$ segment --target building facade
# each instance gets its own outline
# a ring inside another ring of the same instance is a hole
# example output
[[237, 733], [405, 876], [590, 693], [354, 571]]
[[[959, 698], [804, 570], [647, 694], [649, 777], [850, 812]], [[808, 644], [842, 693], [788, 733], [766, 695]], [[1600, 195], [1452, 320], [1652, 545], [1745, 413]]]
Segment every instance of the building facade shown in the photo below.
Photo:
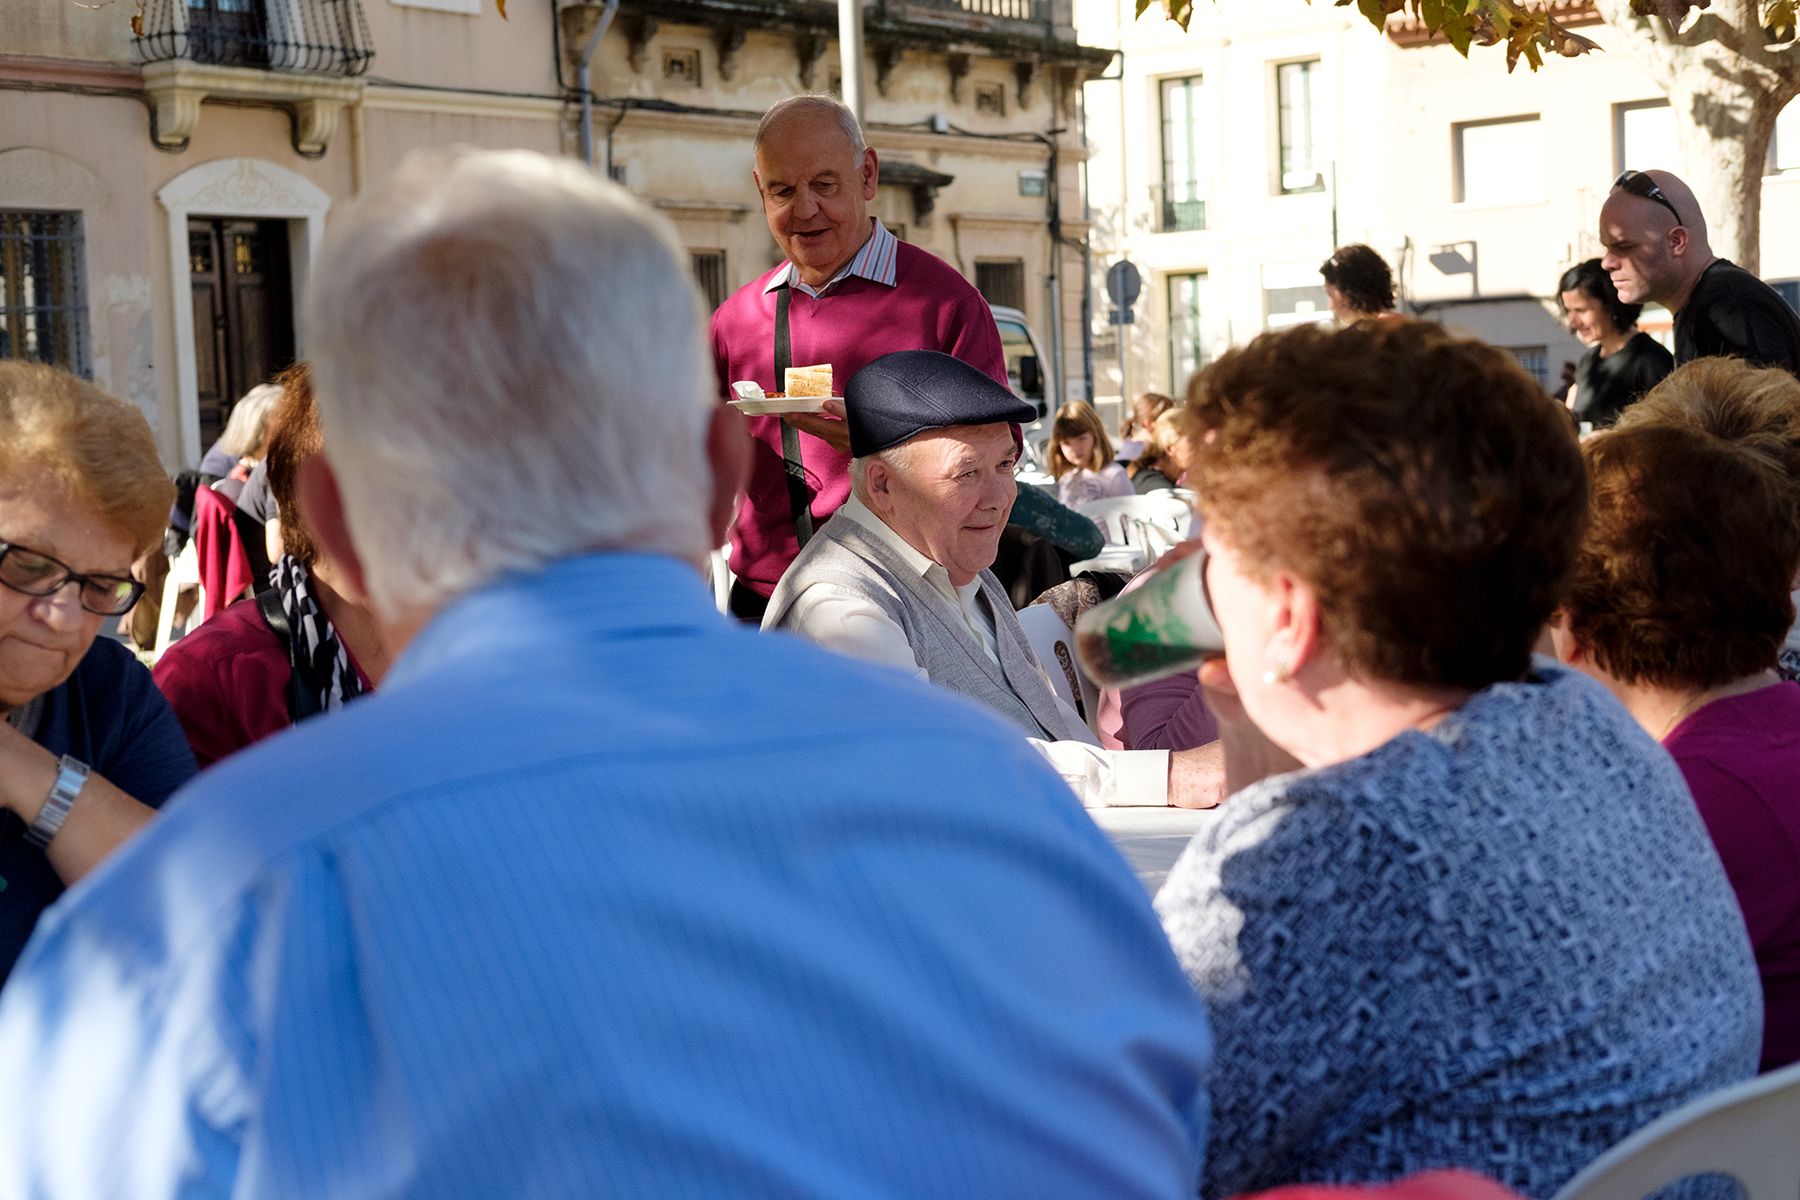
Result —
[[[1364, 241], [1394, 265], [1402, 307], [1509, 348], [1549, 387], [1583, 349], [1563, 328], [1556, 283], [1567, 266], [1598, 254], [1597, 213], [1613, 179], [1625, 167], [1681, 169], [1667, 103], [1652, 80], [1583, 1], [1555, 0], [1557, 12], [1603, 51], [1508, 74], [1501, 50], [1473, 47], [1468, 58], [1398, 19], [1383, 37], [1353, 9], [1287, 0], [1211, 0], [1198, 6], [1186, 33], [1156, 12], [1134, 20], [1132, 0], [1078, 0], [1077, 23], [1084, 41], [1120, 48], [1120, 70], [1087, 85], [1096, 290], [1109, 264], [1128, 257], [1145, 280], [1132, 326], [1095, 325], [1098, 393], [1103, 397], [1158, 389], [1178, 394], [1206, 360], [1264, 330], [1329, 317], [1318, 268], [1336, 245]], [[1762, 274], [1800, 301], [1800, 240], [1790, 234], [1800, 211], [1800, 109], [1783, 115], [1764, 184]], [[1643, 322], [1653, 333], [1668, 329], [1668, 314], [1653, 309]]]
[[[195, 463], [239, 395], [305, 351], [295, 319], [309, 264], [334, 209], [418, 147], [465, 145], [583, 155], [661, 210], [691, 250], [696, 284], [714, 302], [776, 261], [751, 178], [751, 138], [761, 111], [787, 94], [833, 88], [840, 68], [834, 0], [623, 0], [589, 62], [588, 120], [580, 103], [579, 60], [604, 6], [512, 0], [503, 16], [493, 0], [147, 0], [141, 12], [55, 0], [0, 0], [0, 353], [67, 365], [144, 409], [170, 465]], [[1113, 58], [1076, 42], [1069, 0], [874, 0], [865, 7], [866, 124], [883, 166], [875, 211], [898, 232], [954, 263], [995, 302], [1022, 309], [1053, 352], [1047, 367], [1055, 389], [1086, 394], [1080, 86]]]

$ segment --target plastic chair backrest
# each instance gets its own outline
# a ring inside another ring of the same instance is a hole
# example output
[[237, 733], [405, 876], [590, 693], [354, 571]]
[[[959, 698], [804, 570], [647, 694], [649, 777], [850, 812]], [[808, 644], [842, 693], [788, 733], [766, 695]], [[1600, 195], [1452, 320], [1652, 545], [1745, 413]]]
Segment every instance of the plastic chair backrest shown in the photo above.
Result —
[[1074, 508], [1100, 525], [1109, 545], [1143, 545], [1137, 536], [1136, 522], [1142, 521], [1158, 525], [1183, 538], [1192, 522], [1192, 509], [1185, 501], [1168, 493], [1152, 493], [1144, 495], [1108, 497], [1079, 504]]
[[716, 607], [720, 613], [729, 613], [730, 594], [734, 579], [728, 564], [729, 545], [711, 551], [709, 556], [708, 573]]
[[1664, 1115], [1607, 1151], [1565, 1185], [1553, 1200], [1640, 1200], [1690, 1175], [1719, 1173], [1737, 1179], [1747, 1200], [1793, 1200], [1800, 1191], [1800, 1064], [1795, 1064], [1751, 1080], [1717, 1090]]
[[[158, 658], [175, 639], [174, 632], [180, 598], [184, 590], [193, 589], [198, 593], [194, 607], [194, 611], [200, 611], [204, 602], [197, 551], [192, 537], [170, 564], [164, 583], [156, 633], [151, 654]], [[184, 623], [184, 629], [194, 623], [191, 616]]]
[[1033, 654], [1044, 669], [1053, 690], [1072, 705], [1092, 729], [1097, 716], [1098, 689], [1081, 668], [1074, 651], [1074, 635], [1070, 628], [1049, 604], [1034, 604], [1018, 611], [1017, 615]]

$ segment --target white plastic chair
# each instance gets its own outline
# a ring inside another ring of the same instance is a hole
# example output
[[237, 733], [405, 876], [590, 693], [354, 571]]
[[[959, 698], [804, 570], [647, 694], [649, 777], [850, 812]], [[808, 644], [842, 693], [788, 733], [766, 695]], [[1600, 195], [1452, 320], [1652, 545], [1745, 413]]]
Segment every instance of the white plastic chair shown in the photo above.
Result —
[[1740, 1183], [1748, 1200], [1793, 1200], [1800, 1191], [1800, 1063], [1699, 1098], [1667, 1114], [1622, 1141], [1585, 1168], [1558, 1192], [1554, 1200], [1640, 1200], [1690, 1175], [1719, 1173], [1733, 1178]]
[[1171, 547], [1186, 537], [1193, 521], [1193, 510], [1186, 500], [1167, 492], [1093, 500], [1076, 506], [1077, 511], [1095, 521], [1105, 535], [1107, 546], [1101, 555], [1070, 566], [1071, 575], [1086, 570], [1122, 571], [1134, 574], [1152, 563]]
[[734, 577], [728, 566], [729, 544], [710, 552], [708, 564], [708, 574], [717, 609], [722, 613], [729, 613], [730, 595]]
[[151, 653], [157, 659], [175, 639], [174, 628], [181, 597], [184, 591], [192, 589], [195, 595], [183, 624], [184, 632], [192, 626], [194, 614], [204, 613], [204, 592], [198, 565], [198, 554], [191, 536], [183, 549], [171, 563], [164, 583], [155, 640]]
[[1033, 604], [1019, 611], [1017, 615], [1033, 654], [1044, 669], [1053, 690], [1072, 705], [1092, 729], [1097, 716], [1098, 688], [1082, 669], [1074, 651], [1074, 633], [1049, 604]]
[[1109, 545], [1134, 545], [1137, 520], [1161, 526], [1183, 538], [1192, 522], [1193, 512], [1188, 502], [1168, 492], [1154, 493], [1111, 497], [1085, 502], [1075, 506], [1077, 511], [1093, 519], [1101, 528]]

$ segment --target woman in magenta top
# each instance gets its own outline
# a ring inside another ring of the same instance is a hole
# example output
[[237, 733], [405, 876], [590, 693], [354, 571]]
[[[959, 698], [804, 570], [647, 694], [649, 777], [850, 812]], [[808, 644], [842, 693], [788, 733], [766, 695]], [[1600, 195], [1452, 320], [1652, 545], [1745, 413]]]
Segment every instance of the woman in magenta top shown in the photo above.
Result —
[[1583, 445], [1590, 476], [1590, 521], [1570, 597], [1553, 630], [1558, 657], [1606, 683], [1642, 726], [1671, 753], [1686, 780], [1737, 896], [1755, 951], [1764, 994], [1763, 1071], [1800, 1061], [1800, 686], [1780, 679], [1775, 664], [1795, 612], [1789, 592], [1800, 560], [1800, 383], [1783, 371], [1754, 369], [1727, 358], [1697, 360], [1675, 372], [1612, 430]]

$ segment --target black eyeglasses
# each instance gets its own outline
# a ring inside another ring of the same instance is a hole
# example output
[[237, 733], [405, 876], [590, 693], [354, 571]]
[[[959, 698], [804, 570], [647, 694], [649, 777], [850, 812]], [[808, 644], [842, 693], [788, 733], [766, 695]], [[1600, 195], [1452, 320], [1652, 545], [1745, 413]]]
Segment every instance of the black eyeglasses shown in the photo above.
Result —
[[132, 607], [144, 591], [144, 585], [131, 578], [101, 574], [84, 574], [76, 572], [55, 558], [20, 545], [0, 541], [0, 583], [14, 591], [33, 596], [50, 596], [72, 582], [80, 584], [79, 603], [85, 611], [104, 616], [122, 615]]
[[1626, 170], [1615, 180], [1613, 187], [1638, 197], [1650, 200], [1661, 205], [1675, 217], [1678, 225], [1685, 224], [1679, 212], [1668, 197], [1649, 175], [1643, 172], [1632, 170]]

